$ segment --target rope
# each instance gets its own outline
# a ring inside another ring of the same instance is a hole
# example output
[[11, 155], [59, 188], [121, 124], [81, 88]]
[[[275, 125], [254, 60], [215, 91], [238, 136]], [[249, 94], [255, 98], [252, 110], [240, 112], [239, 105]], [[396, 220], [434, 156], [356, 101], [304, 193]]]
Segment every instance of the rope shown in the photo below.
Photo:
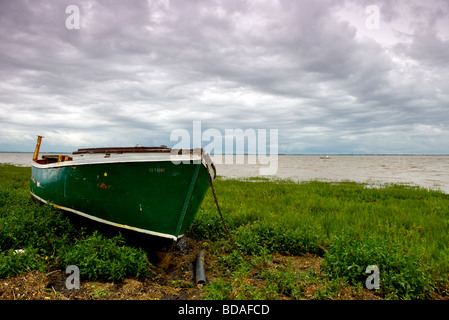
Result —
[[207, 171], [210, 183], [211, 188], [215, 202], [217, 209], [221, 219], [223, 225], [229, 238], [229, 239], [233, 246], [244, 260], [248, 263], [253, 267], [257, 269], [259, 269], [259, 267], [255, 265], [252, 261], [249, 260], [247, 256], [243, 254], [236, 244], [226, 224], [224, 219], [218, 202], [211, 175], [209, 170], [209, 166], [207, 166]]

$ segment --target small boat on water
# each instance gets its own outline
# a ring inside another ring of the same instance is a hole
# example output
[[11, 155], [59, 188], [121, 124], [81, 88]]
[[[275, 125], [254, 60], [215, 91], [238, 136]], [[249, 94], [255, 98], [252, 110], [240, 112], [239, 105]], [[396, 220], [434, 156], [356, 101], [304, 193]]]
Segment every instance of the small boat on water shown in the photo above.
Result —
[[210, 158], [202, 149], [176, 150], [165, 147], [124, 147], [79, 149], [71, 154], [53, 155], [43, 155], [39, 160], [39, 150], [42, 137], [39, 135], [33, 159], [30, 186], [31, 195], [39, 201], [105, 224], [175, 241], [182, 237], [193, 221], [209, 187], [211, 179], [215, 178], [215, 167]]

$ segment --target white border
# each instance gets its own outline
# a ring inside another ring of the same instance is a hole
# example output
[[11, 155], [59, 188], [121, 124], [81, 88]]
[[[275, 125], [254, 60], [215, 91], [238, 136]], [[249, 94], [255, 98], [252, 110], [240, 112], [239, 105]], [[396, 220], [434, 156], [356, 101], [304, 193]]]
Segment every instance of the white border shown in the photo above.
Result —
[[122, 224], [120, 224], [99, 218], [82, 212], [77, 210], [65, 207], [52, 203], [41, 198], [30, 191], [31, 195], [40, 201], [47, 204], [51, 205], [56, 208], [71, 212], [93, 220], [99, 222], [126, 229], [139, 232], [156, 236], [171, 239], [175, 241], [183, 236], [183, 235], [178, 236], [178, 237], [168, 234], [161, 233], [144, 229], [134, 227]]

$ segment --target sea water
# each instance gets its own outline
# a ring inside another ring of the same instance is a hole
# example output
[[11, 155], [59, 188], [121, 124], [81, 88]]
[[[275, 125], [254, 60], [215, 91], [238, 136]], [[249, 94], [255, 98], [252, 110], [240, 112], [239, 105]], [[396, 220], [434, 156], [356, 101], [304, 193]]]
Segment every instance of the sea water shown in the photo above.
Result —
[[[430, 189], [434, 189], [449, 193], [449, 155], [330, 155], [328, 159], [317, 155], [278, 155], [277, 160], [277, 169], [274, 175], [268, 177], [283, 179], [287, 178], [297, 181], [319, 180], [328, 181], [347, 181], [364, 182], [376, 187], [386, 183], [399, 183], [419, 186]], [[252, 164], [245, 155], [243, 164], [237, 164], [235, 159], [229, 163], [229, 161], [216, 161], [217, 174], [225, 178], [240, 178], [260, 176], [260, 168], [265, 166], [259, 163]], [[33, 153], [0, 153], [0, 163], [8, 163], [23, 166], [31, 166]]]

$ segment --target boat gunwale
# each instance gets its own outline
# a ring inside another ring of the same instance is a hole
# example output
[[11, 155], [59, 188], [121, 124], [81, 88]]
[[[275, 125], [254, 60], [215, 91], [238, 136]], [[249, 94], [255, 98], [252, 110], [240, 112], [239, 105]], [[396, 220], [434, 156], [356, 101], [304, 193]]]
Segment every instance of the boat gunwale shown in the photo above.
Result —
[[131, 157], [130, 156], [116, 157], [105, 157], [108, 155], [106, 153], [104, 157], [97, 157], [75, 158], [71, 160], [60, 162], [55, 162], [42, 164], [32, 160], [31, 166], [42, 169], [49, 168], [55, 168], [71, 166], [90, 165], [113, 164], [127, 163], [140, 162], [138, 163], [146, 162], [150, 163], [155, 162], [171, 162], [176, 165], [182, 162], [189, 161], [193, 161], [193, 163], [202, 163], [206, 166], [209, 161], [205, 157], [197, 155], [168, 155], [165, 153], [161, 154], [164, 155], [161, 157], [153, 156], [157, 153], [151, 153], [149, 157], [144, 157], [145, 153], [141, 153], [137, 156]]
[[216, 168], [209, 154], [205, 153], [203, 149], [195, 148], [197, 149], [168, 149], [173, 152], [151, 152], [125, 153], [121, 152], [113, 153], [97, 153], [79, 154], [67, 161], [44, 163], [39, 163], [38, 160], [33, 160], [31, 166], [36, 168], [43, 169], [58, 168], [71, 166], [92, 165], [98, 165], [145, 162], [151, 163], [156, 162], [171, 162], [175, 165], [179, 165], [181, 163], [192, 162], [192, 164], [197, 164], [202, 163], [207, 170], [212, 170], [212, 176], [214, 180], [216, 177]]
[[79, 149], [76, 151], [72, 152], [73, 155], [80, 154], [85, 154], [106, 153], [127, 153], [146, 152], [150, 153], [151, 152], [171, 152], [172, 149], [168, 148], [165, 146], [161, 146], [159, 147], [107, 147], [91, 148], [87, 148]]

